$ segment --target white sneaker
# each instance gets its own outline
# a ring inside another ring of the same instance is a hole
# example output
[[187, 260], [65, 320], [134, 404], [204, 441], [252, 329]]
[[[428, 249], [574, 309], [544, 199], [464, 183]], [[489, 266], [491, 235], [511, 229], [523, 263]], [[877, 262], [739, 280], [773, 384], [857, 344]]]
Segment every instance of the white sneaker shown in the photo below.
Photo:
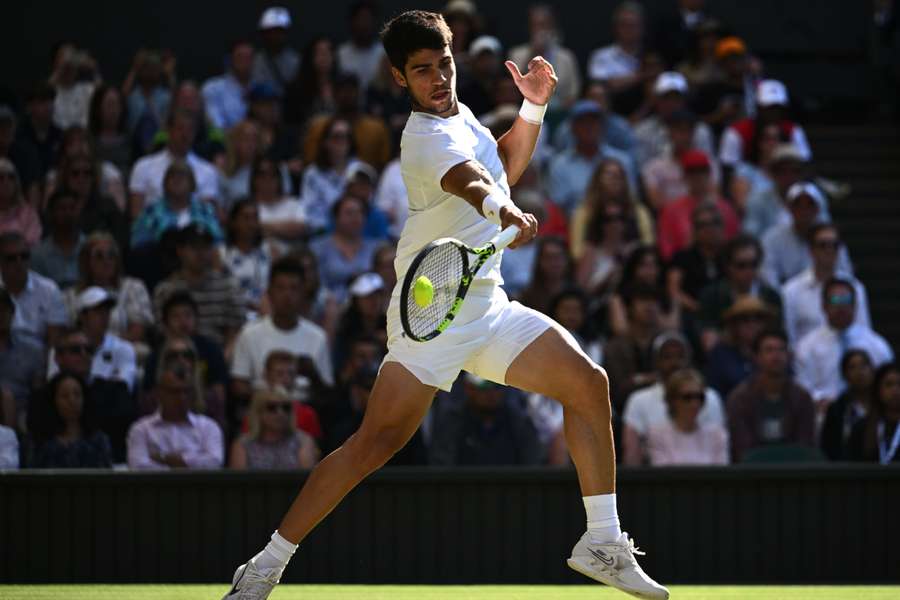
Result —
[[264, 600], [269, 596], [275, 585], [279, 582], [281, 573], [280, 569], [271, 569], [261, 572], [252, 561], [248, 562], [238, 567], [234, 575], [232, 588], [221, 600]]
[[651, 579], [639, 566], [634, 556], [635, 554], [644, 555], [624, 531], [615, 542], [596, 544], [591, 542], [589, 534], [586, 532], [574, 547], [571, 556], [567, 561], [568, 567], [592, 579], [618, 589], [639, 598], [650, 599], [669, 599], [669, 591]]

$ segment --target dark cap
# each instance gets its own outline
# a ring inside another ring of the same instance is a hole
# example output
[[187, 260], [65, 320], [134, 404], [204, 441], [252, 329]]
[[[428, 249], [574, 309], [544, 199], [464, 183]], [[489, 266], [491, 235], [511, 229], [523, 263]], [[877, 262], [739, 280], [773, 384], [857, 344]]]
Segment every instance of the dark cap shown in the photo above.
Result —
[[198, 222], [192, 222], [187, 225], [179, 229], [177, 235], [177, 245], [183, 245], [201, 243], [211, 244], [214, 240], [214, 236], [208, 227]]

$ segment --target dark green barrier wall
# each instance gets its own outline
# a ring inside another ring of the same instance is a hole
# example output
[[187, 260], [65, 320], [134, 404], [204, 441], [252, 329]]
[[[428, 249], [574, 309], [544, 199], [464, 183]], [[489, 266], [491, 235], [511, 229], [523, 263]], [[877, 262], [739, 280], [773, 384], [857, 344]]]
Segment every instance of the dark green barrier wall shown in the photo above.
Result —
[[[620, 473], [619, 507], [623, 525], [649, 553], [641, 562], [660, 581], [672, 583], [849, 583], [900, 581], [900, 470], [893, 468], [828, 467], [640, 470]], [[140, 474], [96, 472], [33, 472], [0, 475], [0, 582], [212, 582], [229, 580], [235, 566], [260, 549], [270, 535], [303, 478], [296, 473], [227, 473]], [[366, 481], [302, 545], [285, 576], [286, 582], [554, 583], [580, 581], [563, 563], [585, 524], [574, 472], [552, 470], [456, 471], [430, 470], [385, 470]]]

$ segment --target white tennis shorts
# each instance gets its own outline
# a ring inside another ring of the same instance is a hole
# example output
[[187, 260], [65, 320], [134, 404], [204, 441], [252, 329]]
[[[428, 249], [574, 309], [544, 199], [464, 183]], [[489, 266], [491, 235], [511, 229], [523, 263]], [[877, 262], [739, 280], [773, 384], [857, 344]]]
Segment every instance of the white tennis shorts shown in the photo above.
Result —
[[413, 341], [404, 335], [399, 312], [399, 295], [393, 296], [388, 311], [388, 352], [383, 362], [399, 362], [424, 384], [449, 391], [461, 369], [500, 384], [505, 384], [506, 371], [515, 358], [540, 335], [555, 324], [551, 318], [516, 301], [511, 302], [503, 289], [493, 283], [480, 286], [477, 281], [469, 291], [458, 314], [448, 328], [434, 339], [423, 342]]

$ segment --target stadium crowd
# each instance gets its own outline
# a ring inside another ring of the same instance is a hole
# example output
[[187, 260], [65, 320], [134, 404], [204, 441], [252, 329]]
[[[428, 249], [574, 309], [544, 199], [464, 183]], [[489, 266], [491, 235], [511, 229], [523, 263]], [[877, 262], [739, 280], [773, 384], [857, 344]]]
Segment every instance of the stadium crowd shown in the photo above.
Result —
[[[0, 468], [308, 468], [352, 435], [360, 423], [386, 344], [386, 305], [396, 280], [392, 259], [408, 210], [399, 161], [400, 136], [411, 106], [394, 79], [376, 33], [382, 17], [374, 3], [363, 0], [349, 8], [345, 41], [314, 35], [300, 53], [288, 43], [293, 17], [285, 7], [270, 7], [261, 14], [255, 35], [230, 43], [226, 69], [201, 82], [179, 78], [176, 56], [166, 50], [140, 49], [124, 82], [109, 82], [90, 53], [70, 42], [55, 47], [51, 71], [18, 100], [0, 109]], [[521, 100], [502, 63], [512, 59], [523, 71], [537, 53], [552, 62], [560, 80], [531, 166], [512, 191], [514, 201], [542, 222], [537, 242], [505, 253], [502, 266], [507, 294], [556, 318], [609, 373], [619, 460], [627, 465], [722, 464], [752, 460], [900, 460], [900, 365], [870, 319], [865, 284], [854, 277], [852, 261], [828, 207], [845, 190], [816, 174], [814, 155], [801, 123], [792, 120], [789, 86], [766, 75], [766, 67], [732, 28], [707, 14], [703, 0], [673, 0], [673, 19], [649, 23], [640, 4], [624, 1], [612, 15], [613, 42], [592, 52], [584, 65], [565, 45], [550, 5], [529, 7], [527, 40], [499, 40], [486, 31], [474, 1], [452, 0], [442, 9], [453, 33], [459, 97], [497, 137], [511, 127]], [[439, 393], [422, 427], [391, 464], [568, 465], [560, 405], [463, 373], [451, 393]]]

